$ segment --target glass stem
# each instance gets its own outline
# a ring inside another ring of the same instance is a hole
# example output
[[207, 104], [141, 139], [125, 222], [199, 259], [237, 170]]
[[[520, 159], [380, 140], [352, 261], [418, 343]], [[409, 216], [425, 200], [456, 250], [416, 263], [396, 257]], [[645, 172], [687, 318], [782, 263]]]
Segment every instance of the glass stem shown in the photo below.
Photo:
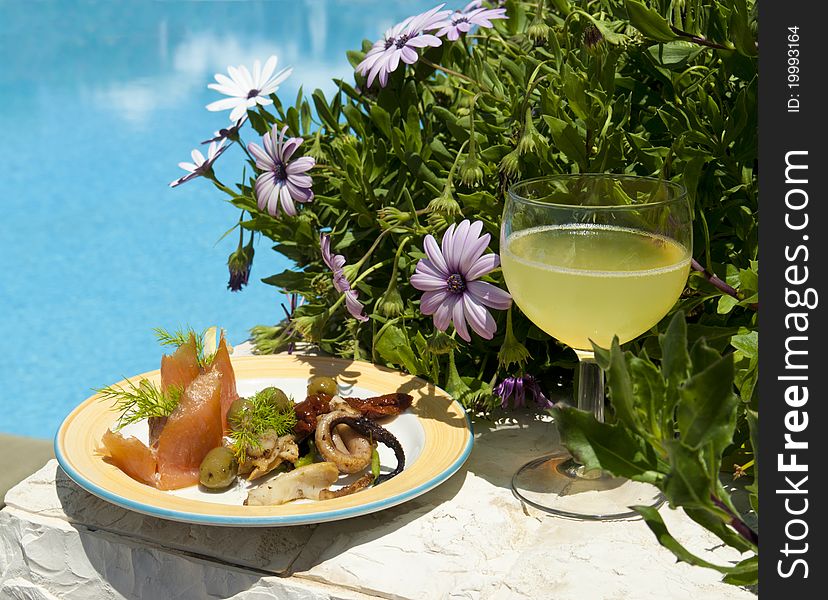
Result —
[[605, 395], [603, 371], [595, 361], [593, 353], [579, 352], [579, 379], [577, 405], [580, 410], [591, 412], [597, 421], [604, 422], [604, 407]]

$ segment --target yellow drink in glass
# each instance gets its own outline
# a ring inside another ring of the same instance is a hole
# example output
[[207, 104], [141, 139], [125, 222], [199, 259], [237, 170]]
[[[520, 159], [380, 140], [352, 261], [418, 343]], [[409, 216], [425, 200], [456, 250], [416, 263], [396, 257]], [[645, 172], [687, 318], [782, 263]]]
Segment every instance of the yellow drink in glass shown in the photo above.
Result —
[[533, 323], [560, 341], [577, 350], [592, 351], [590, 340], [603, 347], [609, 347], [615, 334], [622, 344], [645, 332], [662, 318], [674, 304], [687, 281], [690, 259], [688, 249], [675, 241], [638, 230], [602, 225], [551, 225], [526, 229], [510, 235], [501, 251], [502, 266], [507, 285], [516, 303]]

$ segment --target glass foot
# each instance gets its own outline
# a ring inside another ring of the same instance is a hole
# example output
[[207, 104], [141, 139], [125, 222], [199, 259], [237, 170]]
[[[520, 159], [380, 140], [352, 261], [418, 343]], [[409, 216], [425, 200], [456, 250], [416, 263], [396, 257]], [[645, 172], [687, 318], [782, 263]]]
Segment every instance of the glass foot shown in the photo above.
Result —
[[583, 520], [606, 520], [625, 519], [639, 516], [629, 507], [636, 505], [656, 507], [663, 503], [664, 498], [655, 486], [612, 476], [600, 471], [585, 471], [584, 467], [575, 462], [567, 451], [560, 451], [531, 461], [522, 466], [512, 478], [512, 491], [520, 500], [537, 509], [560, 516]]

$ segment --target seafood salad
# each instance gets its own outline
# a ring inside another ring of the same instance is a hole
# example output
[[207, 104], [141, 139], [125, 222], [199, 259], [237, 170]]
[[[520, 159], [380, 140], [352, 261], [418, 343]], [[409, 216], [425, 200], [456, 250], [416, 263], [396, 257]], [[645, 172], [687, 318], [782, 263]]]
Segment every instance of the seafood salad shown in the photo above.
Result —
[[[246, 398], [238, 396], [229, 348], [223, 336], [211, 329], [201, 336], [190, 330], [172, 334], [157, 329], [160, 342], [176, 348], [161, 360], [161, 387], [146, 380], [123, 387], [113, 386], [99, 390], [101, 397], [114, 403], [121, 414], [117, 424], [103, 434], [101, 450], [106, 459], [134, 479], [161, 490], [175, 490], [197, 485], [206, 490], [225, 490], [247, 479], [248, 490], [244, 505], [278, 505], [300, 499], [324, 500], [348, 495], [384, 482], [400, 473], [405, 468], [405, 455], [399, 440], [379, 422], [398, 415], [410, 407], [413, 397], [402, 392], [367, 398], [340, 397], [336, 380], [326, 376], [314, 376], [308, 381], [306, 398], [298, 402], [276, 387], [265, 388]], [[391, 472], [381, 474], [377, 444], [384, 444], [393, 451], [397, 465]], [[148, 443], [119, 431], [123, 425], [146, 423]], [[341, 476], [348, 476], [348, 484], [334, 489]]]

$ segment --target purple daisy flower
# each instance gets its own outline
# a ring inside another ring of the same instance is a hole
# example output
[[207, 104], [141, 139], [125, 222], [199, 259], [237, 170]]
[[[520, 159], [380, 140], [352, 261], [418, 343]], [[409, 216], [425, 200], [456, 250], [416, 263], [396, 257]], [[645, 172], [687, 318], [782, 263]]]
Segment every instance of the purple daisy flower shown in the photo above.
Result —
[[333, 284], [336, 290], [342, 293], [350, 290], [350, 285], [344, 275], [343, 268], [346, 263], [346, 258], [342, 255], [333, 255], [330, 248], [331, 241], [329, 235], [322, 234], [320, 240], [323, 260], [333, 274]]
[[225, 142], [223, 139], [220, 143], [212, 142], [208, 150], [206, 159], [198, 149], [192, 150], [191, 155], [193, 162], [180, 162], [178, 166], [188, 172], [188, 174], [170, 183], [170, 187], [175, 187], [197, 177], [206, 175], [211, 170], [214, 163], [218, 158], [230, 146], [224, 146]]
[[274, 128], [262, 137], [264, 149], [253, 143], [248, 143], [248, 149], [256, 160], [256, 167], [262, 171], [256, 180], [255, 187], [258, 207], [275, 217], [279, 216], [280, 208], [288, 215], [294, 216], [298, 214], [294, 202], [304, 203], [313, 200], [312, 179], [305, 173], [315, 165], [315, 159], [305, 156], [290, 161], [291, 157], [303, 142], [303, 138], [285, 138], [287, 126], [278, 131]]
[[549, 408], [554, 405], [544, 394], [537, 379], [531, 375], [527, 374], [519, 377], [508, 377], [504, 379], [494, 388], [494, 392], [501, 400], [501, 408], [507, 408], [511, 398], [513, 408], [523, 407], [525, 404], [527, 393], [539, 408]]
[[227, 128], [222, 128], [215, 132], [213, 137], [200, 143], [207, 144], [213, 142], [218, 142], [227, 139], [236, 139], [238, 132], [240, 129], [248, 119], [246, 114], [233, 125]]
[[364, 312], [364, 306], [358, 300], [358, 292], [352, 289], [342, 269], [346, 263], [344, 255], [336, 255], [332, 254], [330, 236], [326, 234], [320, 234], [320, 241], [323, 260], [333, 274], [333, 282], [334, 288], [345, 296], [345, 304], [348, 311], [355, 319], [364, 322], [369, 319]]
[[273, 75], [279, 59], [274, 55], [269, 57], [264, 66], [258, 60], [254, 61], [252, 74], [245, 66], [234, 67], [228, 66], [229, 77], [223, 74], [215, 74], [216, 83], [211, 83], [207, 87], [230, 97], [213, 102], [205, 107], [211, 111], [218, 111], [232, 109], [229, 120], [236, 122], [246, 114], [247, 110], [259, 105], [265, 106], [273, 103], [269, 97], [292, 72], [292, 68], [284, 69]]
[[444, 22], [439, 30], [436, 34], [439, 37], [446, 36], [448, 40], [455, 41], [459, 38], [461, 34], [468, 33], [473, 26], [478, 26], [486, 28], [492, 28], [491, 20], [496, 19], [507, 19], [505, 8], [490, 9], [479, 7], [471, 9], [472, 3], [465, 8], [463, 12], [455, 12], [448, 21]]
[[440, 11], [445, 4], [441, 4], [422, 14], [410, 17], [386, 31], [382, 39], [376, 42], [356, 68], [357, 72], [367, 77], [367, 86], [371, 86], [377, 76], [382, 87], [386, 86], [389, 74], [397, 69], [401, 61], [406, 64], [414, 64], [419, 58], [417, 49], [429, 46], [435, 47], [441, 45], [441, 40], [436, 36], [425, 33], [442, 25], [451, 11]]
[[483, 255], [491, 238], [490, 234], [480, 235], [483, 225], [481, 221], [471, 223], [466, 219], [458, 225], [452, 224], [445, 232], [442, 239], [442, 250], [432, 235], [427, 235], [424, 241], [424, 247], [427, 258], [420, 260], [410, 281], [413, 287], [424, 292], [420, 306], [422, 314], [433, 315], [434, 326], [444, 332], [451, 322], [462, 339], [470, 343], [471, 338], [467, 328], [467, 321], [475, 332], [485, 339], [491, 339], [496, 331], [496, 323], [486, 307], [503, 310], [511, 306], [511, 295], [489, 283], [477, 280], [499, 266], [500, 262], [497, 253]]

